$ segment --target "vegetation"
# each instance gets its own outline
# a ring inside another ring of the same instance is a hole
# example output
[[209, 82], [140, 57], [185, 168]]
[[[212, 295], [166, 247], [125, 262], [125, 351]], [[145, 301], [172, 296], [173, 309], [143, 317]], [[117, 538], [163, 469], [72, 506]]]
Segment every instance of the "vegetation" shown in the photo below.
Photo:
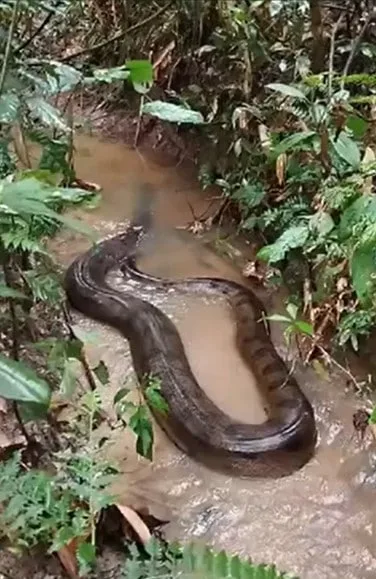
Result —
[[[109, 372], [103, 362], [92, 368], [85, 356], [85, 340], [73, 327], [63, 299], [60, 270], [48, 248], [50, 240], [63, 228], [71, 228], [94, 239], [94, 233], [66, 214], [73, 206], [92, 207], [101, 200], [97, 189], [79, 180], [74, 172], [74, 95], [102, 95], [117, 108], [125, 100], [135, 106], [138, 122], [134, 141], [136, 145], [143, 120], [175, 124], [180, 135], [194, 134], [203, 147], [198, 162], [202, 187], [215, 183], [222, 191], [223, 202], [214, 219], [227, 213], [236, 218], [239, 230], [260, 240], [255, 269], [266, 267], [265, 282], [287, 282], [292, 294], [285, 314], [272, 315], [269, 320], [286, 323], [286, 341], [304, 336], [310, 340], [309, 354], [331, 343], [359, 351], [363, 340], [371, 334], [376, 322], [375, 281], [376, 204], [374, 197], [376, 166], [374, 126], [376, 85], [373, 3], [364, 0], [338, 3], [315, 0], [164, 0], [159, 2], [71, 0], [0, 0], [0, 326], [4, 337], [0, 358], [0, 396], [10, 402], [25, 441], [21, 451], [0, 463], [0, 533], [15, 550], [30, 549], [42, 544], [50, 553], [57, 552], [72, 575], [85, 574], [95, 563], [98, 524], [104, 509], [120, 505], [105, 491], [116, 470], [101, 460], [92, 436], [99, 422], [107, 419], [101, 403], [100, 388], [109, 383]], [[129, 578], [187, 576], [197, 568], [214, 577], [283, 577], [275, 569], [256, 566], [222, 553], [160, 544], [143, 538], [143, 551], [130, 544], [123, 576]], [[153, 435], [148, 406], [168, 412], [157, 377], [151, 375], [137, 402], [130, 401], [128, 388], [121, 388], [113, 400], [120, 428], [129, 427], [135, 434], [137, 453], [152, 460]], [[67, 403], [74, 405], [80, 414], [81, 446], [74, 431], [69, 433], [69, 444], [54, 430], [55, 393]], [[79, 393], [74, 368], [78, 363], [87, 379], [87, 391]], [[45, 425], [53, 440], [46, 442]]]

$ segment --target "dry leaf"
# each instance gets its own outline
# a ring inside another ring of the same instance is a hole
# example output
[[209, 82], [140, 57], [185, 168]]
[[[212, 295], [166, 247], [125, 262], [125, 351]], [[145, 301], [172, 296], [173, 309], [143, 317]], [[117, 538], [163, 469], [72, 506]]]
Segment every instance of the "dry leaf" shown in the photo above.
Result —
[[6, 399], [0, 397], [0, 412], [5, 413], [7, 413], [7, 410], [8, 408]]
[[[362, 165], [365, 166], [375, 161], [376, 157], [374, 152], [372, 148], [368, 147], [366, 147], [364, 155], [362, 161]], [[363, 188], [362, 186], [363, 194], [368, 195], [372, 194], [373, 184], [373, 180], [372, 176], [369, 176], [364, 179]]]
[[63, 547], [59, 550], [57, 554], [63, 567], [71, 579], [78, 579], [79, 577], [76, 555], [77, 544], [77, 540], [73, 540], [67, 545]]
[[258, 125], [258, 130], [260, 142], [262, 149], [265, 154], [269, 154], [271, 144], [271, 140], [269, 134], [269, 130], [267, 126], [263, 124]]
[[281, 153], [278, 157], [276, 163], [276, 174], [279, 186], [282, 186], [284, 182], [285, 173], [285, 169], [287, 160], [287, 157], [285, 153]]
[[141, 542], [144, 544], [148, 543], [151, 538], [151, 534], [148, 528], [137, 512], [129, 507], [124, 505], [116, 504], [116, 506], [124, 518], [131, 526], [135, 532]]

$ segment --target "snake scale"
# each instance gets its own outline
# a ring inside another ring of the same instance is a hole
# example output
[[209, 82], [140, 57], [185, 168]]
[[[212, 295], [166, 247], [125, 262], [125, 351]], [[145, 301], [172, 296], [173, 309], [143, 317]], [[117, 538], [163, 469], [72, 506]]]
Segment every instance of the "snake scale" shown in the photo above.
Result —
[[[156, 278], [137, 269], [136, 258], [141, 239], [150, 232], [152, 187], [145, 185], [139, 195], [139, 208], [129, 228], [123, 233], [102, 241], [74, 260], [67, 270], [65, 277], [65, 289], [70, 304], [86, 316], [114, 327], [129, 341], [134, 368], [141, 385], [145, 382], [144, 377], [151, 374], [160, 378], [163, 395], [169, 407], [167, 415], [151, 409], [158, 423], [176, 445], [190, 456], [212, 468], [232, 475], [252, 477], [283, 477], [302, 467], [313, 456], [317, 434], [312, 406], [274, 348], [263, 319], [263, 306], [254, 293], [243, 285], [220, 278], [191, 278], [180, 281], [172, 281]], [[125, 292], [112, 288], [106, 280], [108, 273], [120, 268], [127, 279], [158, 288], [174, 288], [180, 291], [206, 293], [224, 296], [231, 310], [236, 329], [236, 345], [241, 356], [256, 378], [268, 405], [266, 422], [256, 425], [239, 422], [231, 418], [214, 404], [198, 384], [188, 362], [181, 338], [173, 322], [159, 308], [136, 296], [134, 287]]]

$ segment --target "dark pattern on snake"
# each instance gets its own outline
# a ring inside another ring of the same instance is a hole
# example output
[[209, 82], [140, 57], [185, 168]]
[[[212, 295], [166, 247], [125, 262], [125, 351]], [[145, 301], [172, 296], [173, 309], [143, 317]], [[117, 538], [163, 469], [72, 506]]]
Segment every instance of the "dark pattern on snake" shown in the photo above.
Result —
[[[290, 474], [308, 462], [313, 455], [317, 436], [313, 408], [273, 346], [262, 318], [263, 306], [252, 291], [234, 282], [216, 278], [192, 278], [182, 281], [171, 281], [160, 279], [139, 271], [135, 263], [140, 241], [151, 229], [151, 205], [154, 191], [146, 185], [139, 195], [140, 207], [131, 225], [124, 233], [103, 241], [76, 259], [68, 268], [65, 278], [65, 289], [71, 305], [87, 316], [116, 328], [129, 341], [134, 368], [141, 384], [145, 383], [144, 376], [152, 374], [161, 380], [163, 394], [169, 406], [167, 416], [152, 410], [158, 423], [176, 445], [189, 455], [216, 470], [239, 476], [281, 477]], [[128, 279], [163, 289], [173, 287], [179, 291], [212, 293], [224, 296], [231, 308], [236, 326], [236, 345], [244, 361], [252, 371], [268, 404], [268, 418], [264, 423], [257, 425], [243, 423], [232, 419], [212, 402], [196, 381], [188, 362], [181, 338], [173, 322], [160, 310], [146, 301], [135, 296], [135, 287], [123, 292], [113, 289], [106, 281], [107, 274], [120, 268]]]

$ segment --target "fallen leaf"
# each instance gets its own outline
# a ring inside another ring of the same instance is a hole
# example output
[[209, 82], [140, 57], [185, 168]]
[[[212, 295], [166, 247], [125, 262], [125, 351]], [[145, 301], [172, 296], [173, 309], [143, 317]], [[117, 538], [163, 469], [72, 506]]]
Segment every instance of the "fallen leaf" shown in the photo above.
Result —
[[285, 170], [287, 161], [287, 157], [286, 153], [281, 153], [278, 157], [276, 163], [276, 174], [279, 186], [282, 186], [284, 182], [285, 174]]
[[124, 505], [116, 504], [116, 506], [124, 518], [131, 526], [137, 535], [140, 541], [144, 544], [148, 543], [151, 538], [151, 534], [148, 528], [140, 516], [134, 510], [129, 507]]
[[76, 557], [77, 541], [75, 540], [70, 543], [59, 550], [57, 554], [63, 567], [71, 579], [78, 579], [79, 577], [77, 561]]

